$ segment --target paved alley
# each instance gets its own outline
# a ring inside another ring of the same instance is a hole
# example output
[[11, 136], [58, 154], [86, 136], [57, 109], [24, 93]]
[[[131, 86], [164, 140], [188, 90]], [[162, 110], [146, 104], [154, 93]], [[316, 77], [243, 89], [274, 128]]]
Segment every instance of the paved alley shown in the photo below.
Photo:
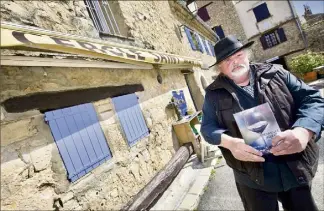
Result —
[[[234, 181], [234, 177], [231, 169], [225, 163], [223, 158], [221, 163], [215, 167], [215, 175], [211, 178], [209, 183], [205, 189], [205, 192], [200, 201], [198, 208], [198, 210], [244, 210], [243, 206], [238, 194]], [[324, 210], [324, 179], [323, 181], [324, 173], [324, 134], [322, 131], [322, 138], [317, 142], [320, 146], [320, 154], [319, 165], [317, 173], [312, 186], [312, 191], [319, 210]]]

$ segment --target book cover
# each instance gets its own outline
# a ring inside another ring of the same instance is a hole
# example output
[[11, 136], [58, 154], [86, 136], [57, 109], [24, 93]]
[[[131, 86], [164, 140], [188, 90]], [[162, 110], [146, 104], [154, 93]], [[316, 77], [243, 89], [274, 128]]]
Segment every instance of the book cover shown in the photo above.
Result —
[[260, 151], [264, 154], [269, 154], [272, 144], [272, 140], [280, 130], [276, 120], [272, 111], [268, 103], [266, 103], [234, 114], [234, 117], [239, 129], [246, 144], [247, 144]]

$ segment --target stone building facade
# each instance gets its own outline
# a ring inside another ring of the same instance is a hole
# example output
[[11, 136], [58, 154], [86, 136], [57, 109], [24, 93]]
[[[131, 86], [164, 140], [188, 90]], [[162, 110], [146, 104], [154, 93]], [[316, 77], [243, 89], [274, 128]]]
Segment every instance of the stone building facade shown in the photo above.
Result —
[[[212, 28], [217, 26], [221, 26], [223, 30], [225, 36], [230, 35], [234, 35], [239, 39], [243, 41], [247, 40], [246, 39], [246, 36], [244, 30], [237, 13], [233, 4], [232, 1], [213, 1], [212, 4], [208, 5], [206, 8], [211, 19], [205, 22]], [[197, 1], [197, 5], [199, 9], [200, 8], [209, 3], [211, 1]]]
[[307, 42], [308, 46], [308, 50], [310, 50], [316, 52], [320, 52], [324, 51], [324, 13], [320, 13], [318, 14], [307, 15], [305, 14], [304, 16], [306, 20], [305, 24], [303, 24], [303, 29], [306, 35]]
[[252, 50], [255, 56], [255, 61], [260, 62], [267, 61], [286, 65], [286, 59], [288, 55], [303, 50], [306, 46], [306, 41], [303, 33], [302, 32], [298, 17], [295, 15], [295, 11], [291, 2], [287, 1], [234, 1], [234, 5], [237, 12], [245, 33], [249, 41], [255, 41], [255, 43], [252, 47]]
[[[1, 210], [51, 210], [55, 209], [78, 210], [90, 209], [117, 210], [126, 205], [164, 166], [171, 158], [179, 146], [171, 126], [177, 119], [175, 111], [167, 108], [174, 90], [183, 90], [190, 112], [201, 109], [204, 92], [200, 82], [204, 76], [210, 83], [214, 74], [211, 70], [203, 70], [198, 66], [191, 67], [175, 64], [159, 69], [159, 65], [152, 65], [154, 68], [143, 68], [139, 65], [132, 66], [135, 61], [130, 59], [131, 64], [121, 67], [119, 63], [113, 63], [116, 67], [108, 66], [112, 60], [65, 53], [12, 48], [7, 50], [2, 39], [2, 67], [0, 72], [1, 90]], [[203, 51], [192, 50], [191, 46], [184, 30], [185, 25], [212, 43], [216, 41], [215, 34], [197, 19], [192, 19], [192, 14], [182, 5], [172, 1], [116, 1], [112, 7], [118, 11], [117, 22], [122, 30], [119, 36], [103, 35], [95, 26], [84, 1], [1, 1], [1, 13], [2, 21], [30, 27], [35, 34], [50, 33], [54, 36], [68, 36], [72, 39], [82, 39], [123, 46], [141, 48], [152, 54], [164, 53], [182, 57], [190, 61], [198, 58], [204, 64], [212, 64], [216, 58]], [[102, 130], [113, 157], [73, 183], [67, 179], [67, 172], [49, 126], [44, 120], [44, 112], [54, 109], [63, 108], [70, 104], [62, 100], [66, 93], [75, 92], [81, 102], [93, 103]], [[130, 147], [121, 128], [121, 124], [112, 102], [112, 97], [121, 95], [128, 86], [133, 88], [134, 84], [142, 88], [132, 90], [137, 96], [149, 134]], [[103, 89], [108, 87], [115, 95], [93, 100], [90, 90]], [[27, 105], [35, 105], [34, 99], [42, 96], [43, 101], [38, 102], [41, 107], [32, 107]], [[46, 96], [57, 96], [52, 102], [46, 102]], [[157, 82], [157, 75], [161, 75], [162, 83]], [[32, 34], [25, 37], [32, 39]], [[60, 42], [68, 45], [66, 40]], [[1, 30], [5, 24], [1, 22]]]

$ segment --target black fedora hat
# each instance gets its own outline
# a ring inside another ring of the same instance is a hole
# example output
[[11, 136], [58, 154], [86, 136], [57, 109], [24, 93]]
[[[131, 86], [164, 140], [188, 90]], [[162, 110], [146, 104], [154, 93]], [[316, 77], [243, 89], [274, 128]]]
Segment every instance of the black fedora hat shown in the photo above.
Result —
[[222, 39], [217, 42], [214, 47], [214, 50], [216, 58], [216, 63], [209, 67], [209, 68], [219, 63], [230, 56], [243, 49], [246, 48], [250, 47], [254, 42], [255, 41], [251, 41], [243, 45], [234, 35], [229, 35]]

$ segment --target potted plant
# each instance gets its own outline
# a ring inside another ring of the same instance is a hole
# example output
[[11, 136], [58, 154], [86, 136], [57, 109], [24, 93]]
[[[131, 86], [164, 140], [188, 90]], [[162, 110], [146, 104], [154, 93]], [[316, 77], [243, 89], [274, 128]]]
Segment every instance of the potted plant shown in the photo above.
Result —
[[317, 72], [313, 69], [324, 64], [324, 57], [322, 54], [318, 53], [310, 52], [305, 53], [307, 54], [302, 54], [292, 58], [290, 65], [294, 72], [298, 75], [302, 75], [304, 80], [307, 81], [312, 81], [317, 79]]

